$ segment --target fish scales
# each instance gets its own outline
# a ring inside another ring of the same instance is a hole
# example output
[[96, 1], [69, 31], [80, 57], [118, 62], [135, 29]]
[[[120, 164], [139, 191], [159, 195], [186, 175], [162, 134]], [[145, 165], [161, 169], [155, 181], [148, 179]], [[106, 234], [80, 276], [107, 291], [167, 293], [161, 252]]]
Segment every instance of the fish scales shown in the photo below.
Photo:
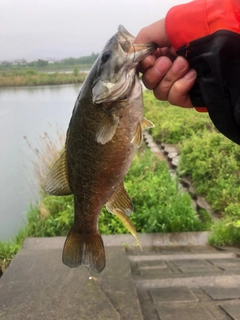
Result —
[[105, 254], [103, 242], [98, 230], [98, 220], [101, 209], [105, 205], [108, 210], [119, 218], [135, 237], [138, 241], [135, 229], [128, 216], [133, 210], [132, 202], [123, 185], [123, 179], [128, 171], [136, 149], [142, 141], [142, 129], [154, 126], [151, 122], [143, 117], [142, 89], [136, 73], [137, 63], [155, 50], [155, 44], [137, 45], [133, 43], [134, 37], [130, 35], [124, 27], [120, 26], [118, 32], [110, 39], [89, 73], [77, 98], [68, 129], [64, 153], [55, 164], [49, 174], [46, 181], [46, 191], [55, 195], [64, 195], [74, 193], [74, 222], [65, 242], [63, 252], [63, 262], [70, 267], [76, 267], [81, 264], [86, 265], [96, 272], [101, 272], [105, 266]]

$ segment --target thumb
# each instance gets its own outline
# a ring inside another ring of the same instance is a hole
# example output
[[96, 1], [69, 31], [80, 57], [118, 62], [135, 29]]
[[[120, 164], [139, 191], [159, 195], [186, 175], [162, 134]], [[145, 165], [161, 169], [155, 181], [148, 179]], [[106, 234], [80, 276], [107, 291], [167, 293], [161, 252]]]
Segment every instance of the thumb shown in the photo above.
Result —
[[148, 43], [153, 42], [157, 44], [159, 48], [171, 46], [167, 36], [165, 26], [165, 19], [162, 19], [140, 30], [140, 31], [136, 37], [134, 43]]

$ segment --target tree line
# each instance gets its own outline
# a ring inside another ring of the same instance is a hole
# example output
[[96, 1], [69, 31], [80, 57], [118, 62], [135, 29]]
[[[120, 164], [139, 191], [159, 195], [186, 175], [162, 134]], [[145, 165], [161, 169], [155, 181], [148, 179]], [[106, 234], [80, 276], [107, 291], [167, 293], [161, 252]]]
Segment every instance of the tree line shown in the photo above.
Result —
[[48, 68], [49, 66], [54, 67], [70, 67], [82, 65], [85, 66], [90, 66], [94, 63], [98, 56], [98, 53], [92, 53], [92, 54], [88, 56], [84, 56], [77, 58], [72, 58], [74, 57], [67, 58], [57, 61], [50, 61], [42, 59], [40, 59], [33, 61], [29, 62], [22, 60], [21, 62], [17, 63], [12, 63], [7, 61], [3, 61], [0, 65], [0, 70], [2, 70], [18, 68]]

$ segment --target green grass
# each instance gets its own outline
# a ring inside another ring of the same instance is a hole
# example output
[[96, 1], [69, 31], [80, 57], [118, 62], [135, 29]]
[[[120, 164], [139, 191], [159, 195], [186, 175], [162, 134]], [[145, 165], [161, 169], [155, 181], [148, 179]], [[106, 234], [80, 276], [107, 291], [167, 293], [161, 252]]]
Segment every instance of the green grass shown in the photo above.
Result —
[[[128, 192], [133, 201], [135, 209], [131, 216], [131, 218], [138, 232], [168, 232], [197, 231], [209, 229], [209, 223], [202, 222], [197, 216], [191, 204], [191, 199], [188, 194], [179, 190], [177, 180], [171, 176], [165, 163], [160, 161], [145, 147], [139, 150], [134, 159], [129, 172], [125, 180], [125, 185]], [[28, 214], [28, 220], [25, 229], [21, 230], [11, 243], [0, 243], [0, 270], [4, 271], [14, 255], [18, 250], [26, 237], [37, 237], [66, 236], [73, 222], [73, 200], [72, 196], [66, 196], [62, 197], [45, 195], [39, 205], [32, 206]], [[128, 232], [119, 220], [104, 208], [101, 213], [99, 219], [99, 230], [101, 234], [119, 234]]]
[[190, 109], [185, 109], [178, 107], [171, 106], [168, 102], [164, 102], [156, 100], [153, 95], [150, 91], [144, 92], [144, 97], [145, 117], [150, 120], [154, 122], [155, 126], [151, 131], [154, 140], [172, 144], [176, 144], [180, 145], [182, 141], [183, 142], [195, 136], [201, 136], [203, 132], [207, 131], [210, 132], [214, 132], [215, 130], [214, 126], [209, 118], [208, 113], [199, 113], [194, 110]]
[[55, 72], [50, 74], [36, 71], [31, 69], [23, 70], [16, 70], [0, 71], [0, 87], [30, 86], [49, 85], [54, 85], [70, 83], [82, 83], [86, 76], [86, 74], [77, 72], [76, 67], [73, 73], [63, 73]]
[[213, 209], [223, 214], [233, 215], [237, 215], [240, 217], [240, 167], [240, 147], [222, 136], [218, 133], [214, 132], [215, 133], [204, 132], [202, 137], [196, 136], [184, 143], [181, 149], [180, 174], [190, 176], [195, 186], [197, 193], [203, 195], [209, 203], [211, 203]]
[[212, 236], [210, 242], [217, 245], [222, 244], [240, 245], [240, 160], [240, 146], [232, 142], [217, 131], [206, 113], [199, 113], [194, 110], [184, 109], [172, 106], [165, 102], [157, 101], [150, 92], [145, 92], [145, 116], [156, 124], [152, 132], [154, 139], [162, 142], [176, 144], [180, 152], [180, 160], [178, 168], [178, 175], [190, 177], [194, 185], [197, 194], [203, 196], [211, 204], [212, 208], [222, 214], [222, 220], [215, 224], [214, 223]]
[[[193, 231], [206, 230], [209, 226], [199, 220], [191, 204], [191, 199], [188, 194], [179, 190], [177, 180], [171, 176], [164, 161], [160, 162], [156, 156], [152, 155], [150, 151], [146, 150], [143, 154], [137, 154], [134, 159], [132, 166], [125, 180], [125, 185], [128, 192], [133, 201], [135, 210], [130, 217], [136, 228], [137, 232], [145, 233], [156, 232], [174, 232]], [[104, 209], [99, 219], [100, 231], [106, 234], [113, 233], [125, 233], [126, 231], [115, 217], [110, 214]]]

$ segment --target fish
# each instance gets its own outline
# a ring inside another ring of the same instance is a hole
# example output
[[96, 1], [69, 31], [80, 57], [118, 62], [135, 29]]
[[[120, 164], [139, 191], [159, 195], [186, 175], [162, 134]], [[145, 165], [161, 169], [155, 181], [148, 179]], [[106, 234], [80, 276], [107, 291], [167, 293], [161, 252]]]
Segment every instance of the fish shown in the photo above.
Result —
[[156, 45], [152, 43], [144, 44], [134, 44], [134, 37], [120, 24], [117, 32], [107, 43], [88, 74], [77, 97], [67, 132], [64, 152], [53, 166], [46, 179], [45, 189], [47, 193], [59, 196], [73, 194], [74, 202], [74, 222], [67, 236], [63, 249], [62, 260], [64, 264], [72, 268], [84, 265], [99, 274], [105, 267], [106, 263], [104, 244], [98, 229], [98, 220], [102, 207], [106, 205], [107, 210], [118, 217], [133, 235], [140, 246], [135, 228], [129, 217], [133, 209], [133, 204], [124, 186], [123, 180], [129, 169], [136, 150], [141, 144], [143, 137], [143, 130], [154, 126], [152, 122], [143, 117], [143, 110], [142, 87], [138, 76], [137, 67], [140, 61], [156, 50]]

